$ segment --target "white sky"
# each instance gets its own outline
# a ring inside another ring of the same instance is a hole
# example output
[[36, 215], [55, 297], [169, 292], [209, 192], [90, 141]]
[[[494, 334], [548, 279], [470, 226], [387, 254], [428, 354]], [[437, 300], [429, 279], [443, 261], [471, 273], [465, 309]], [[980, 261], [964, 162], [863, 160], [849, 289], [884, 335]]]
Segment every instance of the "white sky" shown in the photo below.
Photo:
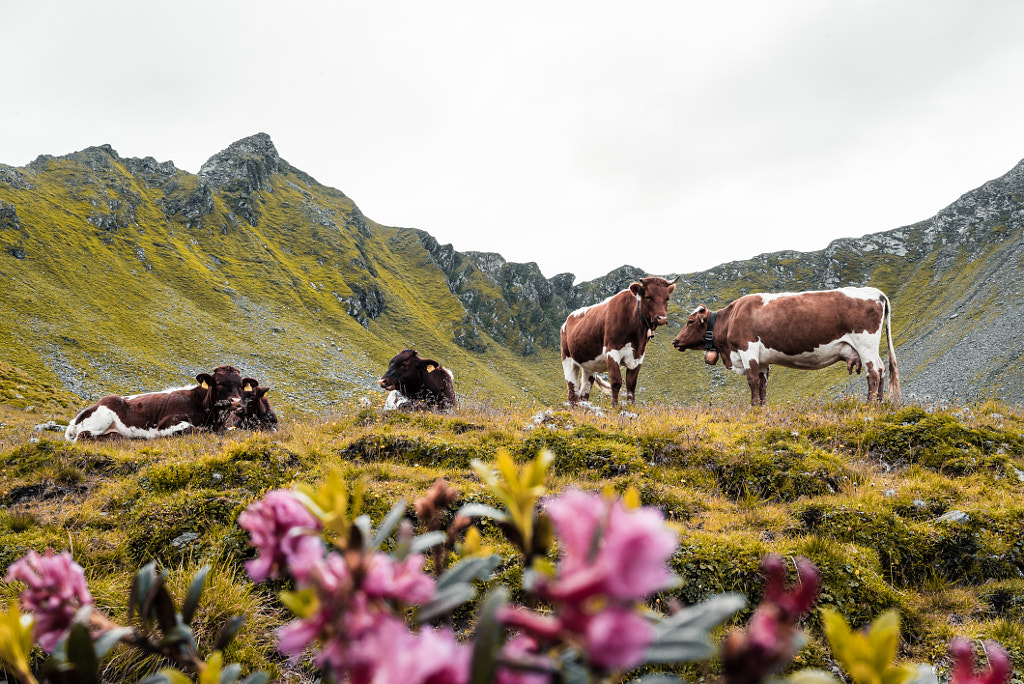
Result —
[[142, 0], [0, 0], [0, 163], [22, 167], [40, 154], [61, 155], [108, 142], [123, 157], [154, 157], [195, 174], [206, 159], [240, 138], [266, 131], [286, 161], [351, 197], [369, 218], [386, 225], [419, 227], [459, 250], [497, 251], [510, 261], [536, 261], [547, 277], [569, 270], [585, 281], [627, 263], [655, 273], [692, 272], [773, 250], [819, 250], [834, 239], [887, 230], [928, 218], [962, 194], [1006, 172], [1024, 156], [1024, 3], [1016, 0], [670, 0], [645, 2], [384, 0], [179, 0], [159, 4]]

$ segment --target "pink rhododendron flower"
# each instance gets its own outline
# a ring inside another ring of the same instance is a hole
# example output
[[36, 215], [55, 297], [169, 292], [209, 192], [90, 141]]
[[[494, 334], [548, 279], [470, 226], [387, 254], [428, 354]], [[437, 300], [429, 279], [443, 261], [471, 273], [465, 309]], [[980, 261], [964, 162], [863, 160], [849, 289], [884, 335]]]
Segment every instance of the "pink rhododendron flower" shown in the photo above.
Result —
[[591, 663], [608, 670], [629, 669], [643, 662], [646, 651], [654, 637], [654, 631], [648, 620], [634, 610], [613, 606], [594, 615], [586, 625], [585, 634], [587, 650]]
[[411, 554], [402, 561], [397, 561], [382, 553], [374, 553], [369, 562], [369, 567], [360, 588], [369, 596], [392, 599], [414, 604], [427, 603], [434, 595], [436, 584], [434, 579], [422, 571], [426, 558], [421, 554]]
[[28, 587], [21, 594], [22, 605], [33, 616], [33, 637], [45, 651], [52, 653], [72, 625], [74, 616], [80, 607], [93, 604], [93, 599], [88, 589], [83, 570], [72, 558], [68, 552], [55, 554], [49, 548], [43, 556], [33, 551], [9, 566], [6, 581], [21, 581]]
[[542, 645], [566, 641], [583, 644], [590, 663], [602, 669], [627, 669], [641, 663], [654, 636], [653, 627], [637, 608], [637, 602], [654, 592], [672, 585], [674, 577], [666, 564], [677, 546], [677, 534], [667, 527], [660, 512], [653, 508], [628, 509], [621, 500], [610, 500], [601, 495], [570, 490], [545, 504], [559, 540], [560, 556], [554, 578], [538, 580], [537, 594], [555, 604], [554, 616], [540, 615], [524, 609], [509, 608], [499, 612], [498, 619], [505, 625], [519, 629]]
[[800, 581], [787, 591], [785, 587], [787, 572], [783, 559], [778, 556], [770, 555], [763, 558], [762, 565], [766, 580], [764, 596], [744, 631], [733, 631], [721, 644], [721, 658], [726, 682], [733, 684], [755, 684], [763, 681], [791, 660], [797, 649], [799, 632], [798, 621], [816, 603], [821, 587], [821, 579], [813, 564], [802, 558], [795, 560]]
[[951, 672], [951, 679], [954, 684], [1005, 684], [1009, 681], [1013, 671], [1013, 665], [1006, 651], [997, 643], [993, 641], [985, 641], [985, 649], [989, 663], [988, 668], [975, 673], [975, 658], [971, 642], [965, 639], [955, 639], [950, 646], [950, 653], [953, 659], [953, 666]]
[[250, 533], [251, 543], [258, 551], [258, 558], [246, 563], [247, 570], [254, 581], [277, 577], [283, 567], [287, 567], [296, 580], [303, 582], [314, 565], [323, 557], [324, 545], [319, 536], [321, 526], [319, 520], [288, 490], [274, 490], [267, 493], [263, 500], [252, 503], [238, 517], [239, 525]]
[[[501, 653], [501, 661], [521, 664], [530, 668], [542, 668], [551, 666], [551, 661], [537, 653], [538, 645], [534, 639], [528, 636], [520, 634], [513, 637], [505, 643]], [[509, 665], [501, 664], [496, 671], [493, 684], [550, 684], [552, 675], [535, 669], [519, 669]]]
[[609, 501], [600, 495], [571, 490], [547, 502], [546, 509], [559, 538], [561, 552], [558, 579], [547, 588], [553, 598], [574, 601], [596, 594], [604, 594], [617, 599], [638, 600], [671, 585], [673, 577], [667, 566], [678, 540], [677, 534], [666, 526], [660, 510], [649, 508], [628, 510], [621, 500]]

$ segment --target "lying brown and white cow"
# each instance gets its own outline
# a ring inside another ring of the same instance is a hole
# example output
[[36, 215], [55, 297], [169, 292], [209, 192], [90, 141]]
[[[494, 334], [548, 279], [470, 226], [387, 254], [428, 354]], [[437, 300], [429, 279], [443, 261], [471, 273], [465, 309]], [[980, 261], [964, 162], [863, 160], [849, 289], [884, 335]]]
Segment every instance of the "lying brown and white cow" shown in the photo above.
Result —
[[70, 423], [64, 437], [71, 442], [83, 437], [95, 439], [120, 436], [131, 438], [151, 439], [199, 430], [223, 430], [225, 418], [241, 404], [243, 382], [239, 370], [231, 366], [218, 366], [211, 374], [203, 373], [196, 375], [197, 385], [181, 388], [123, 397], [115, 395], [108, 396], [80, 412]]
[[447, 410], [455, 408], [457, 403], [452, 372], [434, 360], [421, 358], [414, 349], [405, 349], [391, 359], [387, 372], [378, 382], [381, 387], [390, 391], [385, 408], [425, 408]]
[[726, 367], [746, 376], [750, 388], [752, 405], [765, 405], [770, 364], [799, 369], [820, 369], [840, 361], [846, 362], [849, 373], [866, 368], [868, 377], [868, 401], [880, 401], [883, 393], [883, 364], [878, 350], [884, 325], [888, 341], [889, 398], [898, 402], [900, 393], [898, 371], [891, 330], [891, 304], [885, 294], [874, 287], [847, 287], [834, 290], [773, 294], [750, 294], [734, 301], [715, 313], [701, 305], [690, 315], [685, 326], [672, 341], [677, 350], [705, 349], [705, 362], [712, 364], [721, 356]]
[[242, 398], [236, 407], [227, 409], [227, 415], [223, 418], [224, 429], [262, 430], [273, 432], [277, 430], [278, 418], [265, 396], [271, 388], [259, 386], [258, 381], [252, 378], [244, 378]]
[[[621, 387], [623, 383], [620, 366], [626, 366], [626, 399], [633, 403], [639, 374], [648, 341], [653, 335], [656, 328], [667, 323], [667, 304], [676, 284], [659, 277], [647, 277], [598, 304], [576, 310], [570, 314], [561, 328], [561, 358], [570, 407], [576, 406], [580, 400], [588, 401], [592, 385], [596, 383], [603, 389], [609, 389], [612, 396], [612, 406], [617, 406]], [[608, 372], [608, 383], [598, 376], [598, 372]]]

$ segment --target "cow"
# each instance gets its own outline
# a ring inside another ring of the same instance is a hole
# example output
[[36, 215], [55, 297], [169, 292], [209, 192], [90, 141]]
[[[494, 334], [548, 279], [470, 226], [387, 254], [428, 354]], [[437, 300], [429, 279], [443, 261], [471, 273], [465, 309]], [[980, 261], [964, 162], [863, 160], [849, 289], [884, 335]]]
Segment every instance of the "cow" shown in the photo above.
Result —
[[252, 378], [246, 378], [242, 380], [243, 390], [241, 401], [236, 407], [227, 409], [227, 414], [224, 420], [224, 428], [229, 430], [234, 429], [261, 430], [275, 432], [279, 423], [278, 418], [265, 396], [271, 388], [259, 386], [258, 381]]
[[673, 346], [679, 351], [705, 349], [705, 363], [714, 364], [720, 355], [726, 367], [746, 376], [751, 393], [751, 406], [766, 404], [767, 384], [770, 365], [801, 369], [820, 369], [844, 360], [849, 374], [866, 368], [868, 381], [868, 403], [881, 401], [883, 393], [883, 365], [879, 352], [883, 323], [888, 342], [889, 399], [899, 402], [900, 392], [898, 369], [891, 330], [891, 305], [886, 295], [875, 287], [846, 287], [832, 290], [770, 294], [760, 293], [743, 296], [714, 313], [702, 305], [696, 308], [673, 341]]
[[[579, 309], [569, 314], [560, 331], [561, 358], [570, 407], [575, 407], [581, 401], [589, 401], [590, 390], [593, 384], [610, 393], [612, 406], [618, 406], [620, 390], [623, 383], [620, 366], [626, 366], [626, 400], [634, 402], [638, 377], [648, 342], [658, 327], [667, 323], [667, 306], [677, 280], [669, 281], [660, 277], [647, 277], [631, 284], [628, 288], [597, 304]], [[605, 381], [595, 374], [606, 371], [610, 380]]]
[[82, 437], [96, 439], [123, 437], [149, 439], [205, 430], [216, 431], [223, 429], [226, 416], [241, 404], [243, 383], [239, 370], [232, 366], [219, 366], [210, 373], [196, 374], [197, 385], [124, 397], [115, 395], [105, 397], [76, 415], [65, 430], [65, 439], [73, 442]]
[[390, 360], [388, 369], [385, 374], [378, 382], [381, 387], [389, 391], [386, 408], [423, 408], [449, 410], [457, 407], [457, 403], [452, 372], [435, 360], [420, 358], [415, 349], [403, 349]]

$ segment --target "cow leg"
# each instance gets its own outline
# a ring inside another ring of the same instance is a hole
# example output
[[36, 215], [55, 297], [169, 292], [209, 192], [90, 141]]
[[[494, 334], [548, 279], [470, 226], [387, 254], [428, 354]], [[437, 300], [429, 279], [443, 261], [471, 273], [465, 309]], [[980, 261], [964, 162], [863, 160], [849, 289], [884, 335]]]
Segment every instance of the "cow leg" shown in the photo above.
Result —
[[[751, 393], [751, 405], [756, 406], [763, 405], [764, 401], [760, 368], [757, 361], [752, 360], [747, 367], [745, 373]], [[766, 394], [766, 379], [765, 377], [764, 391]]]
[[623, 382], [621, 371], [618, 361], [609, 356], [607, 356], [607, 370], [609, 378], [609, 382], [611, 387], [611, 403], [612, 407], [617, 407], [619, 395]]
[[880, 370], [878, 365], [869, 361], [867, 364], [868, 388], [868, 395], [867, 399], [868, 403], [877, 402], [881, 402], [882, 392], [882, 379]]
[[625, 380], [627, 393], [626, 394], [626, 399], [630, 404], [635, 403], [635, 395], [640, 367], [639, 365], [634, 368], [627, 368]]
[[570, 408], [575, 407], [579, 401], [579, 395], [577, 391], [577, 386], [579, 383], [582, 369], [572, 358], [563, 358], [562, 362], [563, 368], [563, 373], [567, 388], [568, 401]]
[[759, 397], [760, 405], [766, 405], [766, 399], [768, 379], [770, 368], [770, 366], [765, 366], [764, 370], [759, 373]]

